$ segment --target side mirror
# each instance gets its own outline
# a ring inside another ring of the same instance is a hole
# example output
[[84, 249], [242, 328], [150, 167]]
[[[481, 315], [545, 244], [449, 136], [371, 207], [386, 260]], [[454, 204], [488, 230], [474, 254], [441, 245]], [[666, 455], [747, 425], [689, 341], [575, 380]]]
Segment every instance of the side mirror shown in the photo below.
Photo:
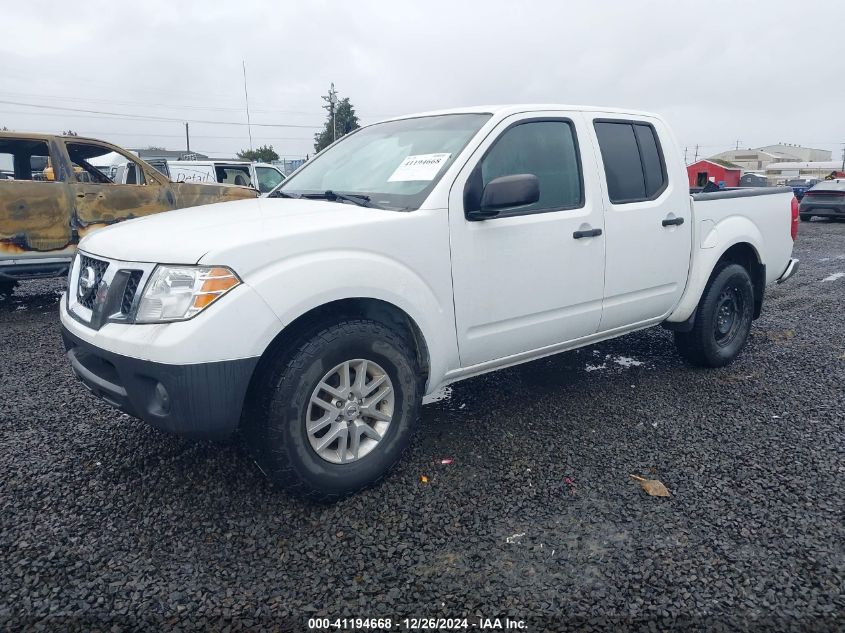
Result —
[[532, 174], [516, 174], [496, 178], [488, 183], [483, 189], [478, 210], [468, 211], [466, 215], [469, 220], [476, 221], [496, 217], [502, 209], [533, 204], [539, 200], [540, 190], [538, 178]]

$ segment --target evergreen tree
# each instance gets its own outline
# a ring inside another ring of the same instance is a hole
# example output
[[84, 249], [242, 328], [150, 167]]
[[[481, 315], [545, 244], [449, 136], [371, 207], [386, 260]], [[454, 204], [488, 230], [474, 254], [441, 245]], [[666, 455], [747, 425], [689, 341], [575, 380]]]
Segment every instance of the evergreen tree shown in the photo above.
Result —
[[237, 153], [238, 158], [245, 160], [269, 163], [280, 158], [279, 156], [274, 150], [272, 145], [264, 145], [253, 150], [243, 150]]
[[318, 152], [346, 134], [360, 127], [357, 115], [348, 97], [338, 100], [332, 83], [329, 93], [321, 97], [326, 103], [323, 107], [328, 113], [326, 122], [323, 130], [315, 135], [315, 151]]

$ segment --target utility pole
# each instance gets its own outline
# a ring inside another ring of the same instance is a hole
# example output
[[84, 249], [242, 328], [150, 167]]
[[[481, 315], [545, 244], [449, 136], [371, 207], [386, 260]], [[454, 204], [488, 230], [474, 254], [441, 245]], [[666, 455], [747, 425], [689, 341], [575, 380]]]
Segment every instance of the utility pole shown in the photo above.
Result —
[[330, 109], [332, 119], [333, 139], [332, 137], [333, 143], [336, 139], [336, 105], [337, 101], [336, 92], [332, 81], [330, 88], [329, 97]]
[[687, 159], [688, 153], [688, 147], [685, 147], [684, 150], [684, 161], [687, 166], [689, 164]]
[[695, 152], [694, 163], [698, 161], [699, 150], [699, 146], [697, 143], [695, 147]]
[[186, 145], [186, 152], [190, 154], [190, 148], [189, 127], [189, 123], [185, 121], [185, 125]]
[[248, 126], [249, 142], [250, 150], [253, 150], [253, 143], [251, 131], [251, 125], [249, 107], [248, 99], [247, 82], [245, 66], [245, 62], [246, 61], [242, 60], [245, 98], [247, 121]]
[[843, 152], [842, 167], [841, 171], [844, 172], [845, 172], [845, 143], [843, 143]]
[[737, 140], [735, 149], [738, 151], [741, 140]]

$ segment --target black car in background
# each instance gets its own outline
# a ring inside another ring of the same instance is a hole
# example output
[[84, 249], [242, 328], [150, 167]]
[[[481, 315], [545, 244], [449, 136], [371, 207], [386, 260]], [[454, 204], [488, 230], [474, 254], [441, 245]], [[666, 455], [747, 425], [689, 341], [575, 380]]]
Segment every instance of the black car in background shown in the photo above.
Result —
[[806, 192], [812, 187], [819, 183], [819, 179], [795, 179], [787, 182], [786, 185], [792, 187], [794, 194], [799, 201], [801, 201]]
[[809, 221], [813, 216], [833, 218], [845, 218], [845, 180], [837, 180], [821, 181], [805, 192], [799, 207], [799, 216], [802, 221]]

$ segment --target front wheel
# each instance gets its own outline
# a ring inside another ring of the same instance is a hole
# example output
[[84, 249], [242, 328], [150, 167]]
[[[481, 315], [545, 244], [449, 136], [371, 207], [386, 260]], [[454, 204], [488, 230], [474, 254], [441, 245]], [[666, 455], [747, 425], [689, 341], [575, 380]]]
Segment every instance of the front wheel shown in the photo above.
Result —
[[397, 461], [408, 444], [420, 408], [421, 386], [414, 353], [405, 337], [382, 323], [357, 318], [328, 326], [308, 337], [292, 351], [280, 353], [269, 365], [263, 403], [247, 422], [247, 437], [258, 465], [272, 481], [296, 493], [321, 501], [334, 500], [372, 484], [382, 478]]
[[720, 367], [728, 364], [737, 356], [746, 343], [750, 330], [754, 305], [754, 293], [751, 279], [747, 269], [737, 264], [727, 264], [716, 271], [707, 286], [697, 308], [693, 329], [689, 332], [675, 332], [675, 342], [680, 355], [694, 365], [705, 367]]
[[803, 222], [807, 222], [810, 221], [812, 216], [807, 214], [800, 214], [799, 216], [801, 221]]
[[17, 285], [17, 281], [4, 280], [0, 280], [0, 299], [5, 299], [9, 297], [14, 293], [14, 289]]

